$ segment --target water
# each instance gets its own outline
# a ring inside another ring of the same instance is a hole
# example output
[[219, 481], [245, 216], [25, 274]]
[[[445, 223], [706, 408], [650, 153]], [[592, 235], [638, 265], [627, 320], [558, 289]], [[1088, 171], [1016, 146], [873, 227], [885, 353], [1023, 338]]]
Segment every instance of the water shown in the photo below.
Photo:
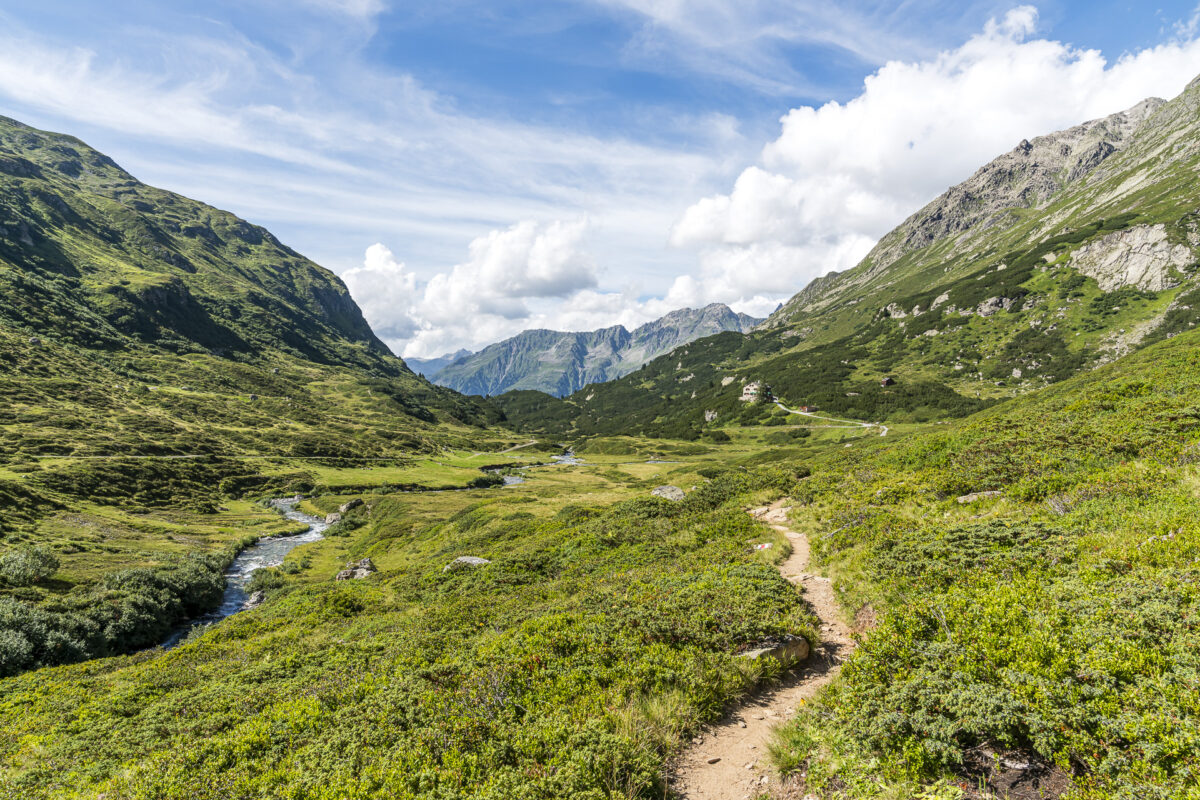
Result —
[[225, 572], [226, 587], [221, 602], [218, 608], [196, 619], [189, 621], [172, 633], [162, 646], [168, 648], [173, 647], [185, 638], [195, 627], [215, 623], [248, 607], [249, 596], [246, 588], [254, 572], [262, 568], [279, 566], [290, 551], [300, 545], [318, 541], [324, 538], [323, 533], [329, 526], [321, 519], [297, 511], [298, 498], [284, 500], [272, 500], [271, 504], [283, 511], [285, 518], [307, 524], [309, 528], [306, 532], [291, 536], [268, 537], [243, 550], [234, 560]]
[[555, 464], [562, 465], [573, 465], [584, 464], [585, 462], [577, 457], [573, 450], [568, 449], [563, 454], [556, 456], [552, 456], [551, 459]]
[[[523, 471], [532, 469], [556, 466], [565, 466], [585, 464], [583, 460], [578, 458], [572, 450], [567, 450], [562, 454], [551, 457], [552, 463], [522, 467], [513, 467], [513, 469]], [[504, 474], [502, 478], [504, 487], [520, 485], [526, 482], [524, 475]], [[499, 469], [490, 471], [499, 474]]]

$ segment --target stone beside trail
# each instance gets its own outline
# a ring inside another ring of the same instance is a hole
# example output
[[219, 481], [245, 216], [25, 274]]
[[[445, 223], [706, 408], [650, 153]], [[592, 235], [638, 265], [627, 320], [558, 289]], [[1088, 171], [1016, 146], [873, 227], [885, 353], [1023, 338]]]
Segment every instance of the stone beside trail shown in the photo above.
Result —
[[739, 800], [756, 797], [779, 784], [771, 768], [768, 747], [776, 727], [791, 718], [802, 705], [835, 677], [842, 662], [855, 645], [849, 627], [841, 621], [839, 605], [829, 579], [808, 573], [809, 547], [806, 537], [787, 528], [787, 508], [779, 501], [769, 506], [750, 510], [751, 514], [787, 536], [793, 547], [793, 553], [779, 566], [782, 576], [798, 586], [820, 621], [822, 640], [808, 659], [796, 668], [775, 687], [750, 696], [721, 721], [704, 729], [675, 763], [668, 776], [672, 791], [682, 800]]

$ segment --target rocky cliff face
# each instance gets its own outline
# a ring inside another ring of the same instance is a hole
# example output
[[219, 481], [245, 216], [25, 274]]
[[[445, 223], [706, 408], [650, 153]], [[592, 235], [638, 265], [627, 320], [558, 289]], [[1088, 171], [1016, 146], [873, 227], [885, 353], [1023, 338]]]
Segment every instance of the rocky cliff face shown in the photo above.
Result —
[[725, 331], [747, 332], [762, 320], [738, 313], [721, 304], [713, 304], [701, 309], [681, 309], [630, 331], [621, 326], [587, 332], [527, 331], [476, 353], [458, 358], [430, 376], [435, 382], [466, 394], [495, 395], [511, 390], [534, 389], [558, 396], [570, 394], [586, 385], [614, 379], [630, 373], [648, 361], [696, 339]]
[[1110, 234], [1083, 246], [1072, 253], [1069, 264], [1081, 274], [1095, 279], [1103, 292], [1110, 292], [1125, 286], [1132, 286], [1144, 291], [1162, 291], [1179, 285], [1183, 278], [1183, 271], [1196, 263], [1195, 248], [1200, 245], [1200, 236], [1193, 227], [1185, 240], [1177, 242], [1171, 240], [1165, 224], [1137, 226], [1131, 229]]

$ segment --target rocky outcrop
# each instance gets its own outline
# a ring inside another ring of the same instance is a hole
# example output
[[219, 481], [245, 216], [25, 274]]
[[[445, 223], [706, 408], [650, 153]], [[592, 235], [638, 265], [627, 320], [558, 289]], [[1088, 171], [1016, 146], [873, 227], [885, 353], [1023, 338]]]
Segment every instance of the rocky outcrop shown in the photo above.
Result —
[[363, 505], [363, 499], [355, 498], [343, 504], [339, 507], [338, 513], [344, 515], [350, 512], [350, 511]]
[[375, 573], [377, 569], [370, 558], [364, 558], [357, 562], [351, 562], [347, 563], [346, 568], [338, 573], [335, 577], [336, 581], [356, 579], [364, 579]]
[[1000, 311], [1006, 311], [1010, 310], [1013, 304], [1013, 300], [1006, 297], [992, 297], [981, 302], [974, 312], [982, 317], [988, 317]]
[[1101, 290], [1107, 292], [1126, 286], [1131, 286], [1148, 291], [1161, 291], [1178, 285], [1178, 271], [1197, 262], [1192, 249], [1188, 244], [1171, 241], [1163, 224], [1139, 226], [1112, 233], [1078, 248], [1071, 256], [1069, 265], [1084, 275], [1096, 279]]
[[460, 556], [453, 560], [443, 568], [443, 572], [451, 572], [463, 569], [475, 568], [485, 566], [491, 563], [490, 560], [481, 557], [469, 556]]
[[343, 518], [343, 513], [333, 512], [328, 514], [327, 514], [324, 520], [325, 524], [332, 525], [340, 522]]
[[652, 495], [676, 502], [681, 501], [685, 498], [685, 492], [679, 487], [671, 485], [664, 485], [654, 488], [651, 492]]

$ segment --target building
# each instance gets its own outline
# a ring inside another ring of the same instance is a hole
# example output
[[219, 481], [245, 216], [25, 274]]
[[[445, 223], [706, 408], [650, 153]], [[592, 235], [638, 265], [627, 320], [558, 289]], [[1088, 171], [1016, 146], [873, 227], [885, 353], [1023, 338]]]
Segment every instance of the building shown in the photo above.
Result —
[[743, 402], [772, 402], [774, 398], [770, 387], [758, 381], [754, 381], [744, 385], [742, 395], [740, 399]]
[[798, 410], [802, 413], [812, 413], [817, 411], [819, 409], [814, 405], [801, 405]]
[[888, 376], [881, 379], [880, 383], [881, 387], [887, 387], [895, 385], [895, 381], [892, 377]]

